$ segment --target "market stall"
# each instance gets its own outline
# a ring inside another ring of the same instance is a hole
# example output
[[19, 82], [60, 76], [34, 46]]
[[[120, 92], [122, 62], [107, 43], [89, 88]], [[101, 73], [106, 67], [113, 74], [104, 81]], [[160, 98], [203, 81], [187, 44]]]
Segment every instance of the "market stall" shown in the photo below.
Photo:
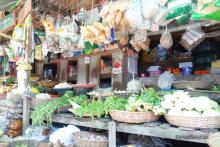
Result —
[[[17, 143], [18, 145], [37, 146], [42, 142], [46, 146], [94, 146], [113, 147], [126, 145], [161, 146], [175, 146], [171, 140], [183, 141], [207, 144], [213, 147], [218, 147], [216, 140], [219, 134], [220, 122], [220, 57], [219, 51], [220, 13], [219, 0], [199, 0], [195, 1], [187, 0], [154, 0], [150, 1], [138, 0], [124, 0], [108, 1], [94, 0], [90, 1], [82, 0], [75, 1], [71, 0], [60, 1], [56, 0], [20, 0], [0, 8], [0, 37], [0, 86], [1, 100], [0, 111], [5, 113], [0, 116], [6, 123], [0, 124], [0, 130], [9, 137], [5, 142], [12, 146]], [[137, 139], [132, 138], [130, 134], [143, 135]], [[15, 141], [20, 135], [22, 142]], [[119, 132], [123, 135], [116, 137]], [[2, 142], [0, 137], [0, 146]]]

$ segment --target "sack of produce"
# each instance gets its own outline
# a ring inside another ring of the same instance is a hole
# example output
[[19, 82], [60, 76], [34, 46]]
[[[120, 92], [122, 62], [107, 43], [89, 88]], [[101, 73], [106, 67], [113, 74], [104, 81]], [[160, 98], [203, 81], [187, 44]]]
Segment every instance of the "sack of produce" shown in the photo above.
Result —
[[220, 0], [212, 0], [214, 1], [206, 0], [198, 0], [197, 5], [197, 7], [193, 13], [191, 18], [194, 20], [207, 20], [205, 19], [211, 20], [215, 20], [220, 21]]
[[172, 84], [174, 81], [174, 75], [169, 72], [165, 71], [164, 73], [159, 76], [158, 83], [158, 87], [161, 89], [165, 89], [163, 90], [169, 89], [167, 90], [171, 89]]
[[132, 3], [131, 7], [127, 10], [126, 15], [126, 17], [130, 25], [135, 28], [146, 29], [150, 29], [151, 22], [149, 20], [145, 20], [142, 13], [143, 10], [141, 1], [135, 0], [133, 0]]
[[45, 126], [39, 126], [35, 127], [32, 126], [28, 127], [25, 131], [25, 137], [30, 140], [44, 141], [48, 139], [50, 134], [50, 128], [49, 128]]
[[163, 33], [160, 39], [160, 46], [166, 49], [168, 49], [172, 47], [173, 43], [173, 41], [171, 33], [167, 31], [163, 32]]
[[73, 133], [79, 132], [81, 130], [75, 126], [71, 125], [66, 126], [68, 127], [61, 128], [54, 132], [50, 135], [49, 140], [51, 143], [56, 144], [58, 141], [59, 140], [61, 144], [65, 145], [65, 146], [74, 144], [73, 135], [72, 137]]
[[159, 6], [156, 2], [156, 0], [142, 0], [142, 7], [143, 13], [142, 11], [144, 19], [147, 20], [151, 19], [157, 12], [159, 10]]

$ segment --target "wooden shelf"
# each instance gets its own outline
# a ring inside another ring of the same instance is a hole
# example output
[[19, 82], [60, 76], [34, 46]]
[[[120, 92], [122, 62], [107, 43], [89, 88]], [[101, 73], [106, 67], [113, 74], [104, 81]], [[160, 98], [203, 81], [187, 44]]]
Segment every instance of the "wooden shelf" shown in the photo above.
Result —
[[[118, 48], [116, 49], [102, 51], [95, 53], [94, 53], [87, 55], [82, 55], [77, 57], [73, 57], [63, 58], [70, 61], [74, 61], [78, 59], [78, 58], [82, 58], [86, 57], [95, 56], [99, 55], [104, 57], [105, 56], [109, 56], [113, 53], [116, 52], [120, 52], [121, 51], [122, 53], [122, 50]], [[61, 60], [63, 60], [62, 58]]]
[[[183, 31], [187, 29], [192, 29], [200, 27], [206, 27], [218, 24], [217, 22], [205, 21], [201, 21], [203, 22], [192, 22], [194, 23], [179, 26], [175, 26], [171, 27], [168, 28], [168, 32], [174, 32]], [[162, 29], [164, 30], [160, 30], [155, 32], [148, 32], [147, 35], [148, 37], [156, 35], [159, 35], [166, 31], [166, 29]]]
[[[112, 120], [106, 118], [102, 119], [93, 119], [95, 120], [87, 119], [82, 119], [76, 118], [71, 114], [56, 114], [53, 119], [53, 122], [60, 123], [68, 124], [87, 127], [100, 129], [105, 130], [107, 130], [112, 133], [121, 132], [135, 134], [165, 138], [170, 139], [185, 141], [201, 143], [207, 143], [206, 140], [208, 136], [211, 132], [199, 130], [185, 130], [177, 127], [169, 126], [167, 128], [163, 128], [162, 126], [167, 124], [165, 124], [161, 122], [157, 123], [158, 122], [154, 123], [134, 124], [129, 124], [116, 122]], [[112, 135], [109, 135], [109, 140], [114, 141], [115, 141], [114, 135], [110, 134]], [[190, 136], [199, 136], [197, 137], [199, 138], [195, 139], [192, 137], [188, 137]], [[110, 131], [114, 130], [114, 132]]]
[[108, 79], [112, 78], [112, 74], [111, 73], [109, 74], [101, 74], [100, 77], [102, 79]]

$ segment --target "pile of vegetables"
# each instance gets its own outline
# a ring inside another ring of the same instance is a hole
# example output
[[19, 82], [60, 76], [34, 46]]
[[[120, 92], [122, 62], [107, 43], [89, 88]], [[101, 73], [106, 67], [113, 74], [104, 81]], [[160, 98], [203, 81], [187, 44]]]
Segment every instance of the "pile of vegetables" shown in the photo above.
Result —
[[87, 101], [83, 103], [80, 105], [73, 101], [70, 101], [71, 105], [72, 103], [72, 108], [70, 111], [75, 115], [81, 117], [86, 116], [93, 117], [91, 118], [97, 117], [99, 118], [104, 115], [108, 115], [109, 111], [113, 109], [116, 110], [125, 110], [125, 106], [127, 102], [127, 99], [120, 98], [115, 96], [109, 96], [111, 97], [107, 97], [105, 101], [101, 100], [102, 99], [94, 100], [93, 100], [90, 102]]
[[39, 125], [46, 125], [50, 126], [52, 123], [52, 118], [55, 112], [55, 111], [59, 110], [59, 109], [70, 105], [70, 101], [76, 102], [75, 103], [80, 105], [84, 103], [87, 101], [87, 97], [83, 95], [81, 96], [74, 96], [74, 93], [71, 91], [67, 91], [63, 96], [58, 99], [48, 102], [38, 105], [34, 110], [31, 117], [32, 119], [32, 123], [34, 126]]
[[187, 92], [186, 92], [179, 90], [177, 91], [176, 91], [172, 94], [168, 94], [164, 96], [164, 100], [161, 103], [161, 107], [165, 109], [166, 109], [166, 114], [171, 115], [177, 116], [196, 117], [203, 117], [201, 116], [208, 117], [216, 117], [220, 116], [220, 106], [214, 101], [205, 96], [193, 97]]
[[139, 96], [140, 95], [133, 95], [129, 97], [128, 102], [125, 107], [126, 107], [126, 111], [133, 112], [149, 112], [151, 111], [155, 113], [155, 115], [159, 115], [164, 113], [165, 111], [166, 110], [162, 108], [161, 109], [160, 104], [162, 100], [162, 96], [161, 98], [153, 88], [148, 88], [150, 89], [145, 89], [143, 93]]
[[167, 111], [159, 106], [162, 100], [162, 96], [161, 98], [154, 89], [150, 88], [149, 89], [145, 89], [143, 93], [140, 95], [133, 95], [131, 96], [127, 99], [121, 98], [117, 96], [110, 96], [103, 100], [97, 99], [99, 100], [93, 100], [90, 102], [86, 102], [80, 105], [75, 102], [71, 101], [72, 107], [71, 112], [77, 116], [84, 117], [82, 116], [96, 117], [100, 118], [101, 116], [108, 115], [108, 113], [112, 110], [117, 110], [133, 112], [153, 112], [157, 115], [163, 114]]

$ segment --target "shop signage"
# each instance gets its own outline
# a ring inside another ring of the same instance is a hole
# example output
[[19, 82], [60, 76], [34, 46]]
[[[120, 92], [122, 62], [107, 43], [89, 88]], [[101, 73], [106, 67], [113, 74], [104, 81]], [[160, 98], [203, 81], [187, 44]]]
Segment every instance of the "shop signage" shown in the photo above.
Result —
[[122, 72], [122, 65], [121, 61], [117, 60], [113, 62], [113, 66], [112, 73], [115, 74], [121, 74]]
[[0, 18], [0, 32], [3, 32], [14, 25], [15, 23], [15, 18], [14, 14], [9, 14], [4, 18]]

